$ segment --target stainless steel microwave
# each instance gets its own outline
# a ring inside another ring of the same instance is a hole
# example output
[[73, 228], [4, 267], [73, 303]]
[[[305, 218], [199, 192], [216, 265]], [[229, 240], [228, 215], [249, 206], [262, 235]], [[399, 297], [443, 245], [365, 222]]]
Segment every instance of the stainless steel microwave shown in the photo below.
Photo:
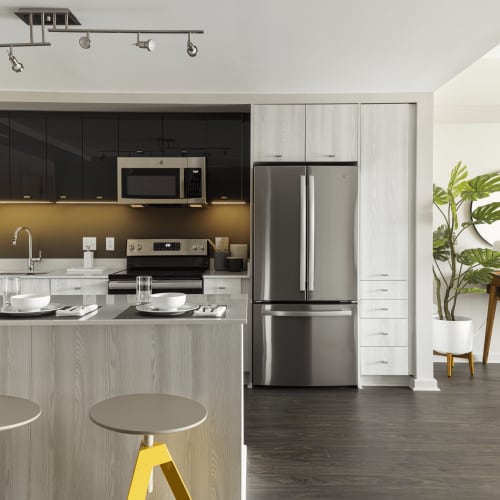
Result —
[[202, 157], [118, 157], [117, 162], [117, 191], [119, 204], [140, 204], [191, 205], [206, 204], [206, 159]]

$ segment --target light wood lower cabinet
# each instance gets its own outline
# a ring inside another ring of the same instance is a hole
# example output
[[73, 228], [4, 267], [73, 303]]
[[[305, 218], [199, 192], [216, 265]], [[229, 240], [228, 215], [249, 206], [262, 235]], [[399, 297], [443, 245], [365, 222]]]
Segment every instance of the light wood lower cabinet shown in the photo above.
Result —
[[[251, 311], [251, 279], [244, 277], [218, 277], [204, 276], [204, 293], [220, 295], [227, 294], [247, 294], [249, 302], [248, 305], [248, 310]], [[252, 315], [249, 313], [246, 326], [245, 324], [243, 330], [244, 369], [246, 381], [250, 384], [251, 380], [252, 358]]]
[[107, 278], [54, 278], [50, 280], [50, 289], [52, 295], [106, 295], [108, 292], [108, 279]]
[[360, 355], [361, 375], [404, 375], [408, 374], [408, 347], [403, 347], [386, 346], [388, 347], [361, 347]]

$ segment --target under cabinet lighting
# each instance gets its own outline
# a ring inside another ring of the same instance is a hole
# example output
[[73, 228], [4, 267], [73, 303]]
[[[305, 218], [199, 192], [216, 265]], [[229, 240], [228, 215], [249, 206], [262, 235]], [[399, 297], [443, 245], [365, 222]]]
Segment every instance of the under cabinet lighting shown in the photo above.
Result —
[[140, 204], [130, 204], [132, 205], [128, 205], [132, 208], [144, 208], [144, 205]]
[[189, 207], [194, 208], [203, 208], [203, 205], [201, 204], [189, 204]]
[[211, 202], [212, 205], [245, 205], [249, 202], [238, 200], [233, 200], [235, 201], [227, 200], [216, 200]]

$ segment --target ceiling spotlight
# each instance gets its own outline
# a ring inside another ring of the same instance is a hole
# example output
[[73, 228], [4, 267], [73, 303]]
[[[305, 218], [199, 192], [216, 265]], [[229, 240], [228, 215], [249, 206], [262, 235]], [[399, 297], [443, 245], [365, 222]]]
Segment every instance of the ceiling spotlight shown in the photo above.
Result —
[[89, 36], [89, 33], [87, 33], [86, 36], [82, 36], [79, 40], [79, 44], [81, 48], [85, 49], [89, 49], [91, 45], [91, 40]]
[[23, 64], [19, 62], [17, 58], [13, 55], [12, 47], [10, 47], [8, 51], [9, 62], [10, 61], [12, 65], [12, 70], [17, 73], [18, 73], [22, 72], [24, 68]]
[[134, 45], [135, 45], [140, 48], [146, 49], [151, 52], [155, 49], [155, 41], [150, 39], [150, 40], [143, 41], [139, 40], [140, 35], [141, 34], [137, 33], [137, 41]]
[[187, 49], [187, 53], [190, 57], [194, 57], [197, 55], [198, 51], [198, 50], [197, 46], [192, 43], [190, 39], [190, 33], [188, 33]]

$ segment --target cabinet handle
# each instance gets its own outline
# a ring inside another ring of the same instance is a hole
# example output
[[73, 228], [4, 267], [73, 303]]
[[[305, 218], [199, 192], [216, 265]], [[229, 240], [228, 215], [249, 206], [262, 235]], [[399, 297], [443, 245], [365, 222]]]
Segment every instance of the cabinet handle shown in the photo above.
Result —
[[375, 291], [383, 292], [387, 292], [390, 290], [388, 289], [379, 289]]
[[382, 273], [382, 274], [379, 275], [382, 276], [387, 277], [390, 275], [386, 273]]
[[333, 158], [337, 155], [333, 154], [326, 155], [330, 158]]
[[67, 195], [60, 195], [59, 198], [62, 199], [67, 199]]
[[26, 199], [30, 199], [33, 197], [30, 195], [23, 195], [23, 198]]
[[220, 290], [224, 290], [227, 288], [223, 286], [219, 286], [219, 287], [216, 288]]
[[388, 336], [389, 334], [388, 332], [380, 331], [382, 332], [377, 332], [376, 335]]
[[378, 361], [377, 363], [387, 365], [389, 364], [389, 362], [385, 360], [380, 360], [382, 361]]
[[277, 154], [272, 156], [275, 156], [273, 157], [279, 158], [283, 157], [283, 154]]
[[103, 196], [99, 195], [95, 197], [97, 198], [95, 199], [102, 200], [103, 198]]
[[390, 309], [388, 308], [379, 308], [376, 310], [387, 311]]

